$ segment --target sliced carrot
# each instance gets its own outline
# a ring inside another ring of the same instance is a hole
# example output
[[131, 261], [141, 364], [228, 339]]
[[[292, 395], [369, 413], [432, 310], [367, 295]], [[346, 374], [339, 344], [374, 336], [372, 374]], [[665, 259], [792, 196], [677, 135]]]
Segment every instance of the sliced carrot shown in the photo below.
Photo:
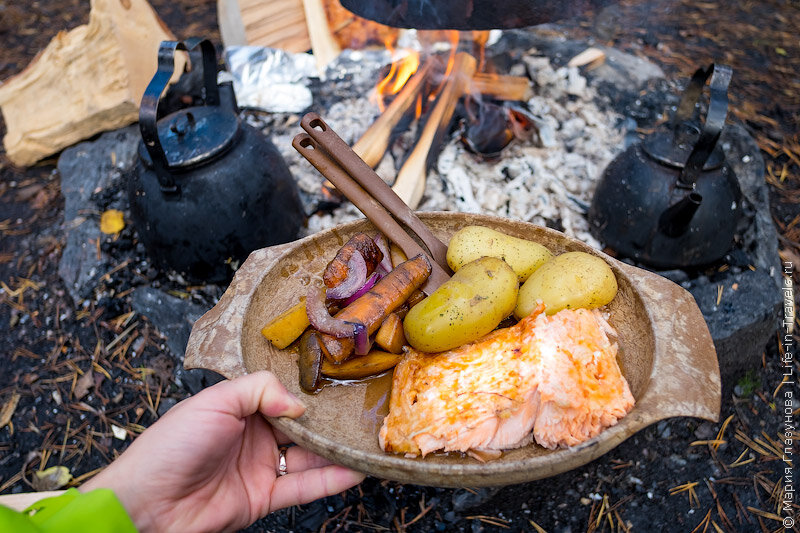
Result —
[[[347, 321], [362, 323], [370, 335], [376, 332], [385, 318], [408, 299], [410, 295], [426, 281], [431, 271], [431, 266], [427, 258], [422, 255], [418, 256], [399, 265], [367, 292], [340, 312], [336, 314], [336, 318]], [[352, 338], [338, 338], [325, 334], [320, 334], [321, 340], [331, 361], [337, 363], [343, 361], [353, 353], [354, 343]]]

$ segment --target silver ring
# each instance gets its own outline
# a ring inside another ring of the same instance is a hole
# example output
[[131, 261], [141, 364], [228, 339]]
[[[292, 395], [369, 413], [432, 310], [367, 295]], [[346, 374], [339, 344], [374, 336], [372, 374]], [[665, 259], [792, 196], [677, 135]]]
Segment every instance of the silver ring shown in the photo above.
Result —
[[279, 453], [278, 476], [282, 476], [287, 474], [286, 453], [288, 448], [284, 447], [279, 447]]

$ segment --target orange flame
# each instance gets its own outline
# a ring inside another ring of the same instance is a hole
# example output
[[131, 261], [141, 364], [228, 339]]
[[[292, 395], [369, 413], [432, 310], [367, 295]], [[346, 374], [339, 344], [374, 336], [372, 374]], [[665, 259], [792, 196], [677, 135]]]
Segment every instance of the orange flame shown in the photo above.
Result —
[[[418, 52], [411, 50], [407, 50], [402, 58], [393, 62], [386, 77], [378, 83], [376, 87], [377, 101], [381, 113], [385, 110], [387, 97], [397, 94], [402, 88], [411, 76], [415, 73], [419, 66], [420, 61]], [[387, 42], [387, 47], [391, 49]]]

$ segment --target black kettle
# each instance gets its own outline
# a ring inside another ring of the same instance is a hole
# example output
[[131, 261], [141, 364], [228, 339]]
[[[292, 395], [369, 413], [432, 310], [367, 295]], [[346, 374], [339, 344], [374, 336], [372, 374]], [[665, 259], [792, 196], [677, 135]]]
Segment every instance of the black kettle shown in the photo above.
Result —
[[[184, 42], [163, 41], [159, 47], [157, 72], [146, 89], [141, 102], [139, 122], [142, 139], [138, 151], [139, 160], [128, 182], [129, 201], [134, 224], [151, 260], [161, 268], [173, 268], [193, 283], [229, 281], [237, 264], [255, 249], [294, 240], [305, 220], [296, 184], [278, 150], [260, 131], [241, 121], [231, 83], [217, 84], [216, 53], [210, 40], [192, 39]], [[157, 120], [158, 102], [174, 71], [175, 50], [191, 51], [197, 46], [201, 48], [204, 91], [204, 105], [182, 109]]]
[[[721, 259], [732, 247], [739, 222], [742, 217], [742, 196], [738, 181], [717, 142], [724, 126], [728, 105], [727, 90], [733, 71], [725, 65], [712, 65], [696, 71], [684, 93], [671, 123], [661, 127], [642, 141], [628, 148], [608, 165], [598, 185], [588, 212], [590, 231], [610, 248], [619, 254], [657, 268], [680, 268], [706, 265]], [[710, 76], [710, 100], [704, 123], [701, 127], [692, 120], [694, 108]]]

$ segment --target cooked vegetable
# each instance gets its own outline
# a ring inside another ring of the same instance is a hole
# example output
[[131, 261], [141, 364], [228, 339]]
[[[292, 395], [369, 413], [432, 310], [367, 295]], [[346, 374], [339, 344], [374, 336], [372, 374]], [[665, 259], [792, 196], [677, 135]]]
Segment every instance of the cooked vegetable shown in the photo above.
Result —
[[302, 335], [299, 345], [299, 357], [298, 361], [299, 371], [299, 384], [304, 391], [310, 393], [315, 392], [318, 388], [323, 357], [323, 349], [317, 332], [313, 330], [308, 330]]
[[520, 283], [526, 281], [530, 275], [546, 261], [552, 257], [550, 251], [541, 244], [507, 235], [492, 229], [480, 226], [466, 226], [453, 235], [448, 245], [447, 256], [447, 263], [455, 273], [465, 265], [481, 257], [487, 256], [502, 259], [511, 266], [517, 275]]
[[396, 354], [401, 353], [403, 347], [406, 343], [401, 317], [396, 313], [391, 313], [383, 322], [375, 338], [375, 343], [386, 351]]
[[342, 302], [343, 306], [348, 305], [360, 297], [373, 287], [383, 276], [382, 274], [376, 271], [372, 273], [366, 281], [361, 288], [360, 288], [353, 294], [347, 298]]
[[483, 257], [465, 265], [428, 297], [411, 309], [404, 320], [404, 330], [408, 343], [417, 350], [425, 352], [437, 352], [447, 350], [475, 340], [490, 332], [507, 316], [512, 312], [517, 301], [518, 285], [517, 276], [510, 266], [502, 260], [494, 257]]
[[278, 349], [284, 349], [297, 339], [310, 324], [307, 314], [306, 309], [305, 297], [301, 297], [300, 302], [265, 325], [261, 331], [262, 335], [266, 338]]
[[357, 233], [339, 250], [334, 258], [327, 266], [323, 274], [323, 281], [329, 290], [328, 297], [338, 299], [346, 298], [351, 295], [363, 285], [367, 278], [376, 268], [383, 258], [383, 254], [373, 239], [364, 233]]
[[347, 273], [344, 278], [338, 281], [336, 285], [327, 289], [326, 294], [327, 298], [334, 299], [344, 299], [349, 297], [355, 293], [364, 285], [367, 280], [368, 272], [367, 265], [362, 255], [358, 252], [354, 252], [347, 261], [342, 271]]
[[[375, 333], [388, 315], [406, 301], [412, 293], [426, 281], [431, 271], [431, 265], [424, 256], [420, 255], [399, 265], [383, 278], [368, 292], [336, 314], [335, 319], [342, 321], [363, 324], [367, 329], [369, 335]], [[321, 333], [320, 337], [326, 351], [326, 355], [332, 361], [337, 363], [343, 361], [353, 353], [354, 347], [354, 342], [352, 338], [339, 338]]]
[[553, 258], [536, 270], [520, 289], [517, 303], [514, 313], [517, 318], [526, 317], [536, 306], [539, 299], [545, 304], [545, 313], [551, 315], [563, 309], [586, 308], [596, 308], [607, 304], [613, 300], [618, 288], [615, 275], [607, 263], [599, 257], [583, 252], [567, 252]]
[[324, 359], [321, 364], [321, 370], [323, 375], [336, 379], [360, 379], [374, 375], [385, 371], [396, 366], [403, 357], [403, 354], [397, 354], [376, 350], [372, 350], [367, 355], [351, 359], [338, 364], [334, 364]]
[[389, 272], [393, 269], [390, 253], [389, 243], [384, 234], [379, 232], [373, 239], [383, 256], [377, 268], [383, 275]]
[[396, 267], [406, 261], [407, 261], [407, 257], [403, 251], [398, 246], [393, 243], [390, 243], [390, 252], [391, 262], [394, 267]]
[[355, 324], [349, 321], [342, 320], [331, 316], [326, 306], [324, 289], [312, 285], [309, 287], [306, 300], [306, 309], [307, 317], [311, 325], [319, 332], [331, 335], [338, 338], [349, 337], [353, 337], [355, 333]]

